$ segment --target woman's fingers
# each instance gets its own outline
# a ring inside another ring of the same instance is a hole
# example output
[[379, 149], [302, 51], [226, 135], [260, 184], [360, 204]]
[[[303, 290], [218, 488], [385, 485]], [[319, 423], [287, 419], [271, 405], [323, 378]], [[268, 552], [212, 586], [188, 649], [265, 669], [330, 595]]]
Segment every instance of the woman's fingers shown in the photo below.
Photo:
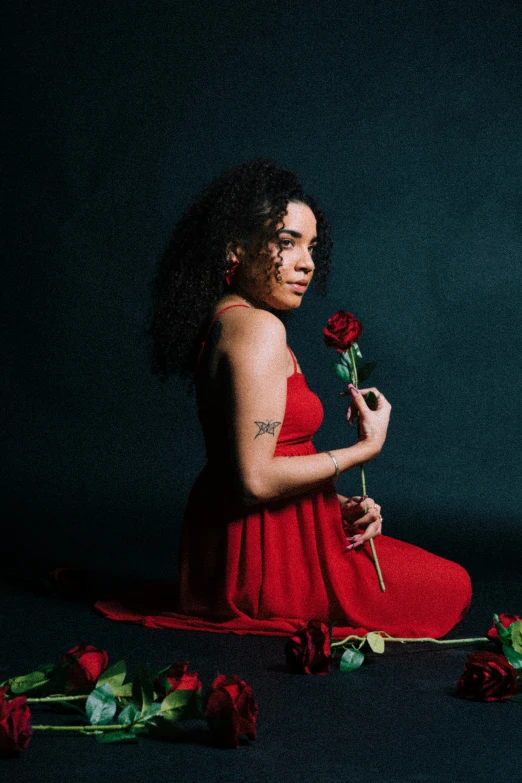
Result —
[[342, 505], [342, 516], [344, 521], [349, 527], [351, 534], [358, 534], [361, 532], [360, 528], [364, 528], [373, 522], [378, 520], [381, 514], [381, 506], [368, 496], [355, 496]]
[[369, 392], [373, 392], [374, 393], [376, 397], [385, 396], [375, 387], [369, 387], [367, 388], [360, 388], [359, 391], [363, 396]]
[[[381, 515], [381, 506], [378, 504], [372, 503], [374, 504], [369, 504], [366, 508], [366, 512], [360, 518], [356, 520], [354, 524], [360, 527], [366, 527], [382, 518]], [[362, 501], [361, 505], [362, 505], [368, 501]]]
[[367, 541], [381, 535], [382, 531], [382, 518], [379, 518], [379, 520], [372, 522], [366, 529], [364, 533], [351, 537], [350, 541], [353, 545], [353, 549], [360, 547]]
[[359, 403], [358, 408], [367, 403], [364, 400], [364, 396], [370, 392], [374, 394], [377, 399], [378, 404], [378, 408], [389, 404], [385, 397], [383, 393], [379, 391], [376, 387], [372, 387], [356, 389], [353, 385], [350, 384], [349, 387], [352, 391], [352, 395], [356, 404]]
[[343, 503], [341, 505], [341, 509], [343, 517], [345, 518], [349, 517], [355, 519], [361, 515], [361, 502], [365, 500], [368, 496], [355, 496], [348, 499]]
[[353, 497], [348, 499], [343, 503], [341, 505], [342, 512], [344, 517], [347, 513], [352, 516], [359, 511], [359, 502], [363, 499], [360, 495], [359, 497]]
[[373, 499], [363, 497], [358, 506], [367, 512], [353, 523], [353, 535], [350, 536], [349, 541], [351, 548], [357, 548], [363, 545], [367, 541], [382, 534], [382, 525], [381, 506], [373, 501]]
[[[360, 547], [367, 541], [380, 535], [382, 531], [382, 525], [381, 506], [374, 503], [364, 515], [350, 525], [350, 535], [348, 538], [349, 545], [346, 551]], [[372, 500], [363, 498], [361, 503]]]
[[[375, 386], [367, 389], [358, 390], [353, 386], [349, 386], [352, 396], [352, 404], [357, 408], [359, 415], [358, 429], [359, 433], [358, 442], [365, 441], [369, 446], [373, 446], [369, 459], [371, 459], [379, 454], [385, 442], [391, 410], [391, 405], [379, 391]], [[377, 399], [377, 406], [370, 408], [367, 404], [363, 395], [369, 392], [372, 392]]]

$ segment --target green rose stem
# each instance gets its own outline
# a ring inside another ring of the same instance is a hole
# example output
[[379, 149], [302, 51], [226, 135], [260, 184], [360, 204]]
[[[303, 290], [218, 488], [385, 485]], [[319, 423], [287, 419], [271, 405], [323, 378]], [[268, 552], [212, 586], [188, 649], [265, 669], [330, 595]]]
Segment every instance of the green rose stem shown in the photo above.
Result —
[[56, 695], [52, 696], [35, 698], [27, 698], [27, 703], [54, 703], [68, 701], [74, 701], [87, 700], [90, 694], [85, 694], [83, 695], [72, 695], [68, 696], [66, 695], [60, 696]]
[[[464, 638], [441, 640], [429, 637], [411, 637], [405, 638], [393, 637], [383, 632], [378, 632], [386, 642], [396, 642], [400, 643], [417, 642], [427, 642], [441, 645], [456, 644], [466, 644], [478, 642], [484, 642], [491, 641], [486, 637]], [[340, 641], [330, 643], [330, 647], [340, 647], [353, 641], [366, 641], [366, 636], [349, 635], [344, 639]]]
[[[385, 586], [373, 539], [372, 537], [369, 541], [371, 550], [372, 557], [377, 574], [381, 591], [385, 592]], [[354, 384], [355, 388], [358, 389], [358, 378], [355, 353], [352, 345], [349, 347], [352, 364]], [[364, 466], [360, 464], [360, 470], [362, 490], [363, 496], [367, 494], [366, 489], [366, 483]], [[358, 421], [358, 435], [360, 435], [359, 419]], [[365, 507], [365, 513], [367, 513], [367, 507]]]
[[31, 730], [48, 731], [66, 731], [84, 733], [91, 733], [110, 731], [124, 731], [131, 727], [132, 729], [145, 727], [147, 725], [143, 723], [136, 723], [129, 726], [121, 724], [90, 725], [80, 726], [52, 725], [33, 725]]

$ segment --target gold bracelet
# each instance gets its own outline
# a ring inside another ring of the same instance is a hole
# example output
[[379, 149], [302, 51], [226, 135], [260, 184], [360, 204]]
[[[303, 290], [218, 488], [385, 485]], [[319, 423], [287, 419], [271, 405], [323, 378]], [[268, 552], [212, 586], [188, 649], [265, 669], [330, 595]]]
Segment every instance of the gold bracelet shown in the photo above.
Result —
[[326, 451], [325, 453], [329, 455], [329, 456], [332, 460], [335, 468], [335, 473], [333, 479], [334, 483], [338, 480], [340, 473], [339, 465], [337, 460], [334, 456], [330, 451]]

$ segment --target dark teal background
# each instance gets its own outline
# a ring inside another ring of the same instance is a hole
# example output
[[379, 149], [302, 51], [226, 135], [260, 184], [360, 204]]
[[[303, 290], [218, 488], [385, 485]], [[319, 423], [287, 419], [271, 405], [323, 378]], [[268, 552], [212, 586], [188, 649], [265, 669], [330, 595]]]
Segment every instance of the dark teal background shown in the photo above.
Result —
[[[150, 375], [144, 329], [154, 266], [177, 216], [190, 198], [220, 170], [254, 156], [268, 156], [299, 172], [331, 218], [335, 237], [334, 266], [327, 298], [308, 295], [289, 325], [289, 340], [309, 381], [325, 403], [325, 421], [316, 441], [318, 448], [336, 448], [352, 442], [332, 365], [335, 353], [322, 347], [321, 330], [326, 320], [339, 306], [354, 312], [366, 325], [360, 349], [379, 365], [373, 379], [394, 405], [386, 449], [367, 469], [369, 492], [382, 502], [386, 532], [460, 560], [469, 567], [502, 569], [519, 561], [522, 538], [520, 463], [522, 404], [521, 252], [522, 24], [520, 3], [508, 0], [296, 2], [108, 2], [104, 3], [8, 2], [11, 71], [6, 117], [13, 129], [8, 166], [7, 210], [11, 217], [6, 269], [5, 405], [7, 416], [2, 497], [7, 518], [2, 547], [13, 557], [95, 565], [166, 576], [173, 573], [183, 504], [205, 457], [193, 401], [176, 378], [164, 386]], [[338, 487], [347, 494], [359, 491], [355, 473], [343, 476]]]

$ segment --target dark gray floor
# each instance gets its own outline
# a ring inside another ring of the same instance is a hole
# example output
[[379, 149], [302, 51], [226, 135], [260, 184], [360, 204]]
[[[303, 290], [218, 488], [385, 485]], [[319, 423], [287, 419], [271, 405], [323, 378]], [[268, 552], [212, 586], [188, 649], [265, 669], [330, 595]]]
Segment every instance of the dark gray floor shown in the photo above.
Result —
[[[372, 655], [359, 671], [343, 675], [336, 668], [326, 677], [289, 675], [284, 669], [282, 638], [226, 635], [157, 630], [107, 621], [93, 613], [89, 606], [26, 590], [9, 583], [3, 587], [1, 609], [0, 678], [33, 670], [38, 664], [51, 661], [81, 640], [106, 648], [113, 663], [123, 657], [131, 670], [140, 662], [154, 670], [174, 660], [188, 660], [207, 685], [217, 671], [239, 675], [252, 685], [259, 704], [258, 741], [237, 750], [219, 750], [207, 744], [204, 730], [190, 742], [172, 744], [144, 739], [136, 746], [101, 746], [93, 739], [35, 734], [23, 758], [0, 764], [0, 783], [54, 783], [58, 780], [87, 781], [219, 781], [330, 781], [380, 783], [439, 782], [514, 783], [520, 779], [520, 741], [522, 726], [522, 705], [507, 703], [482, 704], [457, 700], [451, 692], [470, 648], [389, 647], [383, 656]], [[482, 635], [489, 627], [492, 611], [520, 612], [522, 608], [521, 579], [516, 574], [475, 578], [475, 597], [469, 614], [451, 636]]]

